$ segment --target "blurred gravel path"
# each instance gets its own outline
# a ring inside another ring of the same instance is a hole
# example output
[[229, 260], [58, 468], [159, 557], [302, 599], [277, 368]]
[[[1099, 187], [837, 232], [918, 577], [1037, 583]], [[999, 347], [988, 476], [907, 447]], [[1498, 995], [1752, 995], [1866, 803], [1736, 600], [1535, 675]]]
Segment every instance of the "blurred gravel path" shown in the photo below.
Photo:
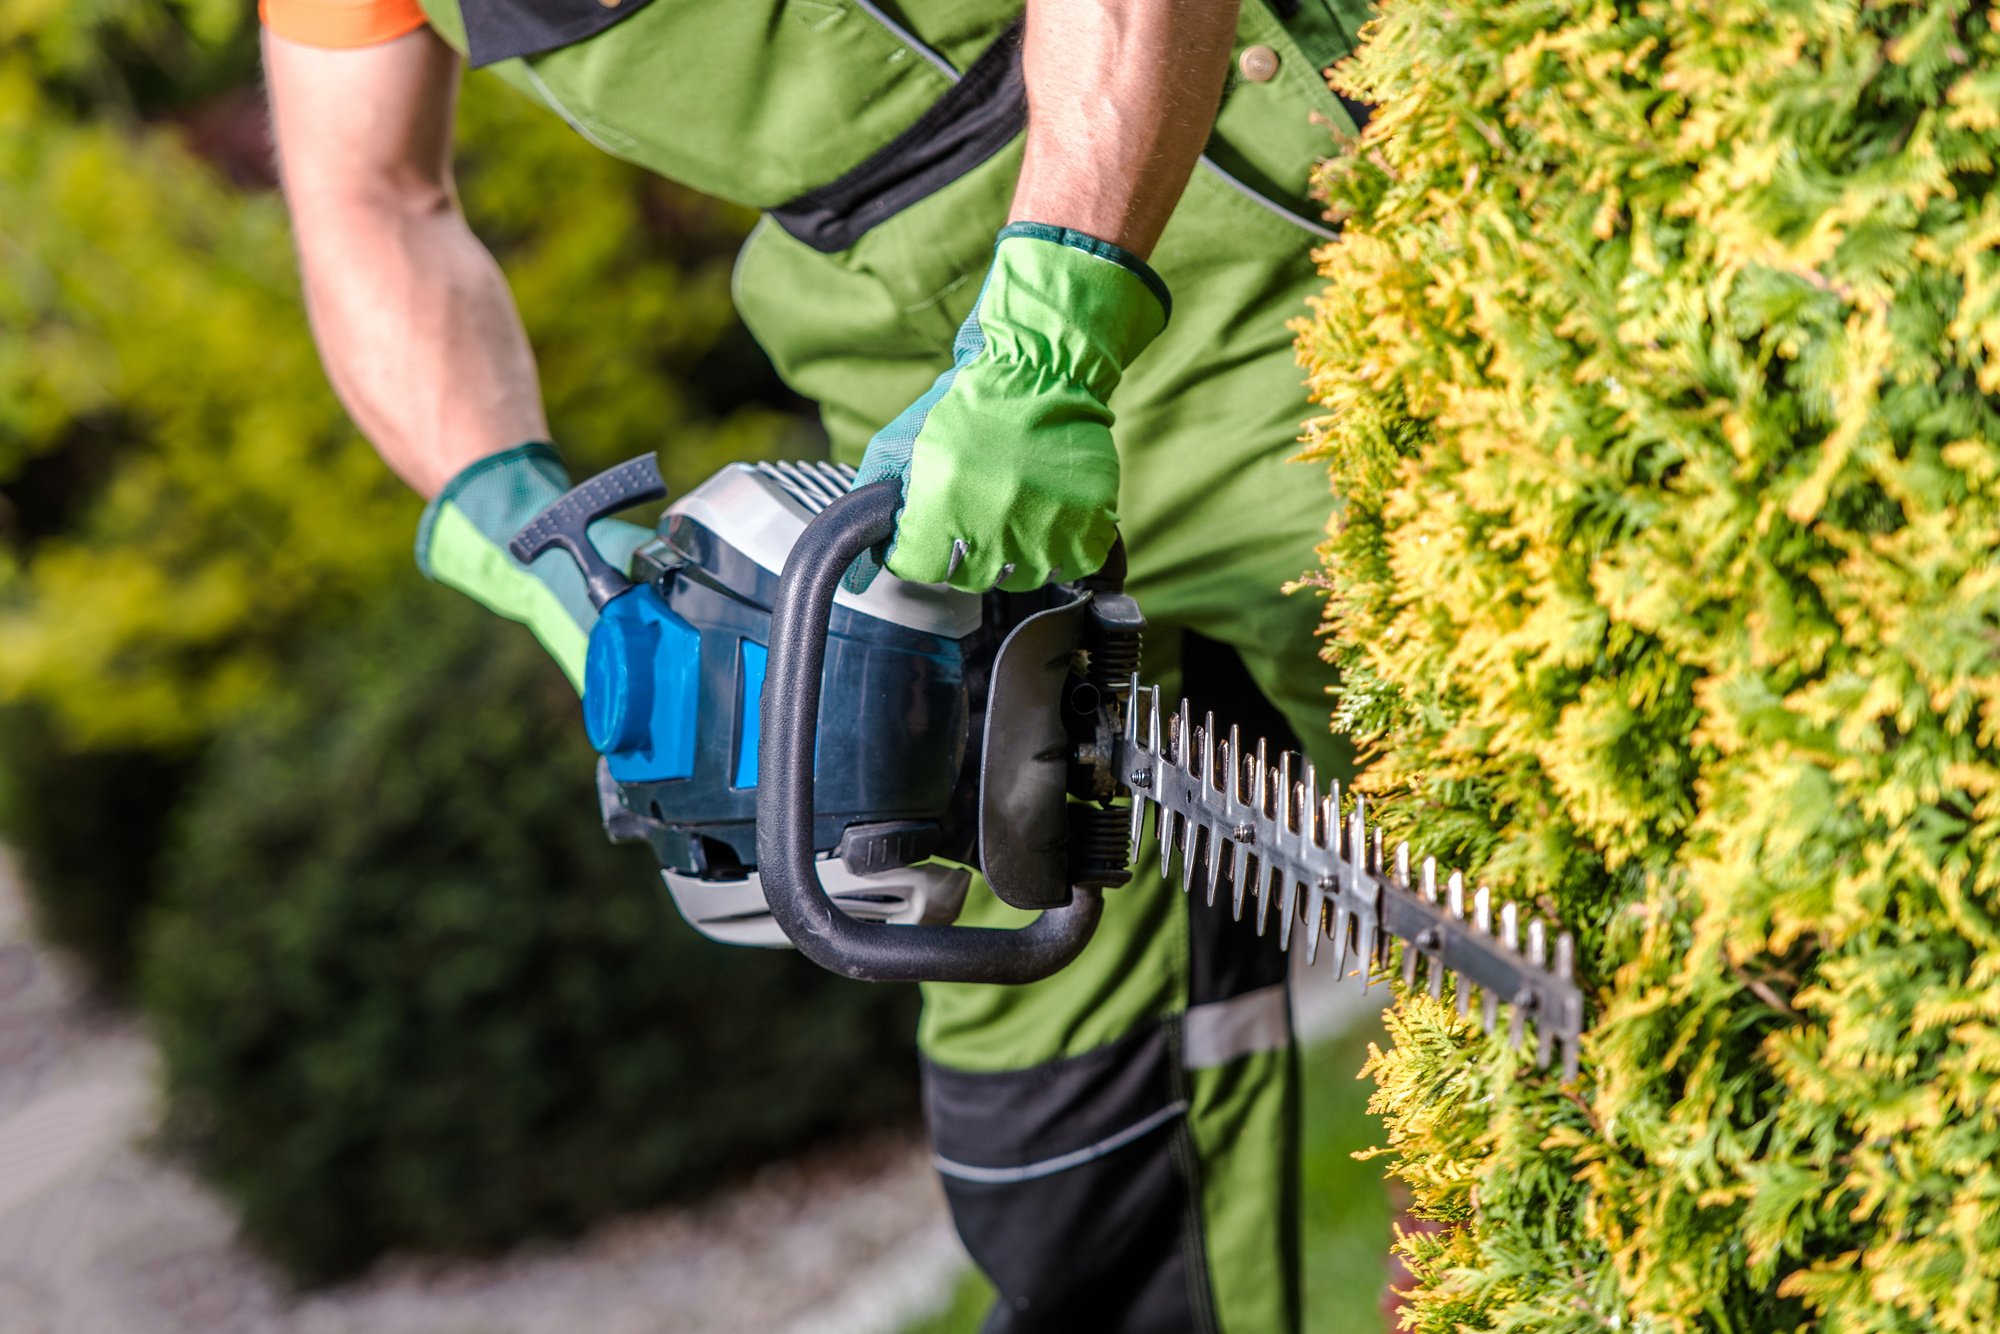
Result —
[[[713, 1203], [619, 1218], [568, 1246], [527, 1247], [492, 1260], [442, 1263], [390, 1259], [359, 1281], [297, 1299], [236, 1240], [228, 1211], [193, 1178], [142, 1149], [153, 1120], [154, 1053], [127, 1018], [92, 1008], [61, 961], [33, 945], [17, 878], [0, 849], [0, 1334], [807, 1334], [885, 1334], [943, 1305], [966, 1264], [921, 1144], [887, 1138], [777, 1165]], [[1300, 1027], [1310, 1036], [1331, 1033], [1380, 1001], [1320, 970], [1299, 998]]]

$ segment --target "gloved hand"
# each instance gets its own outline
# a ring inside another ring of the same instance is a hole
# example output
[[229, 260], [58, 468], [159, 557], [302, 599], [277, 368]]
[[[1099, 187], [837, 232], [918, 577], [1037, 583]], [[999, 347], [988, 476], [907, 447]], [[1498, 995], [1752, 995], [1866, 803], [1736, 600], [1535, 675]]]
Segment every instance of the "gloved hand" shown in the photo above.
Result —
[[[417, 534], [415, 559], [425, 576], [463, 592], [499, 615], [524, 624], [535, 634], [581, 695], [587, 639], [597, 616], [580, 573], [566, 552], [551, 550], [524, 565], [506, 549], [512, 535], [570, 488], [570, 479], [555, 449], [547, 443], [531, 442], [476, 461], [454, 476], [425, 510]], [[636, 547], [653, 535], [647, 528], [608, 518], [590, 525], [589, 536], [600, 554], [616, 568], [625, 569]]]
[[849, 571], [845, 584], [855, 592], [867, 588], [881, 563], [900, 578], [982, 592], [993, 587], [1027, 592], [1055, 578], [1077, 579], [1100, 568], [1116, 536], [1119, 467], [1108, 400], [1126, 368], [1166, 326], [1170, 301], [1164, 284], [1144, 262], [1122, 249], [1079, 232], [1036, 223], [1014, 223], [1000, 230], [986, 283], [954, 343], [954, 361], [926, 393], [874, 437], [862, 459], [855, 486], [894, 477], [902, 484], [903, 504], [886, 555], [863, 556]]

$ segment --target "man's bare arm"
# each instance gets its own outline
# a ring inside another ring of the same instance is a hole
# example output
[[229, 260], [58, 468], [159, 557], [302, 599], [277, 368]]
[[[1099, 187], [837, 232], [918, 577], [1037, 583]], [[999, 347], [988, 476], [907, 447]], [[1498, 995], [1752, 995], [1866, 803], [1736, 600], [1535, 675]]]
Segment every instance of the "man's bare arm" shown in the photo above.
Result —
[[1149, 258], [1206, 142], [1221, 95], [1239, 6], [1238, 0], [1028, 0], [1024, 55], [1029, 111], [1025, 159], [1009, 219], [1069, 227]]
[[458, 57], [426, 27], [391, 42], [352, 50], [320, 50], [265, 32], [264, 53], [283, 182], [294, 225], [313, 327], [330, 379], [351, 415], [393, 469], [426, 498], [472, 461], [520, 442], [548, 438], [533, 357], [505, 279], [460, 213], [451, 171], [452, 119], [458, 81]]

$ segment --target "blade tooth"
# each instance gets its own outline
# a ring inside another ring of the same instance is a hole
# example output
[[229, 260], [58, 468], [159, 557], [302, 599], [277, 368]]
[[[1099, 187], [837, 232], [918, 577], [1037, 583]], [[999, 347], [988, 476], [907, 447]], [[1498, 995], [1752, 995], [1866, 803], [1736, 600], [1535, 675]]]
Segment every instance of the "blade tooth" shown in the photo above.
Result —
[[[1342, 864], [1346, 875], [1350, 909], [1358, 909], [1370, 900], [1364, 892], [1362, 881], [1363, 867], [1358, 851], [1366, 846], [1366, 819], [1364, 799], [1358, 793], [1348, 823], [1348, 831]], [[1362, 972], [1364, 992], [1368, 986], [1372, 920], [1364, 917], [1358, 925], [1357, 963]]]
[[1324, 929], [1326, 895], [1316, 884], [1309, 890], [1307, 900], [1305, 962], [1310, 967], [1316, 963], [1319, 945]]
[[[1142, 751], [1140, 739], [1140, 716], [1146, 698], [1136, 672], [1131, 675], [1129, 691], [1125, 707], [1125, 732], [1128, 756]], [[1138, 787], [1133, 787], [1130, 802], [1128, 846], [1128, 863], [1137, 865], [1144, 831], [1147, 800]], [[1134, 774], [1128, 773], [1122, 776], [1129, 783]], [[1150, 792], [1155, 790], [1150, 783], [1145, 791]], [[1149, 752], [1147, 756], [1149, 762], [1153, 757]]]
[[1232, 908], [1233, 920], [1241, 922], [1250, 871], [1251, 853], [1246, 845], [1238, 842], [1234, 847], [1232, 867]]
[[1383, 830], [1378, 825], [1373, 831], [1371, 851], [1371, 867], [1378, 878], [1382, 877], [1385, 871], [1384, 842]]
[[[1533, 919], [1528, 924], [1528, 962], [1536, 972], [1545, 968], [1547, 959], [1547, 942], [1545, 925], [1540, 919]], [[1551, 1056], [1551, 1039], [1553, 1031], [1548, 1017], [1538, 1012], [1534, 1016], [1537, 1041], [1536, 1063], [1538, 1068], [1545, 1068]]]
[[1283, 873], [1279, 912], [1279, 938], [1281, 951], [1289, 948], [1289, 941], [1298, 906], [1298, 893], [1302, 886], [1298, 880], [1289, 870]]
[[[1531, 990], [1518, 993], [1510, 1002], [1509, 1033], [1509, 1046], [1516, 1050], [1520, 1048], [1524, 1034], [1527, 1004], [1533, 998]], [[1518, 906], [1510, 902], [1503, 905], [1501, 911], [1501, 942], [1509, 952], [1518, 954], [1520, 943]]]
[[1256, 874], [1257, 878], [1257, 935], [1262, 936], [1266, 930], [1268, 915], [1270, 884], [1274, 868], [1260, 860]]
[[1279, 800], [1281, 804], [1278, 810], [1278, 822], [1282, 831], [1287, 834], [1295, 833], [1297, 828], [1293, 816], [1292, 802], [1294, 797], [1293, 762], [1293, 752], [1287, 751], [1281, 755], [1278, 782]]
[[[1482, 935], [1491, 936], [1493, 927], [1492, 916], [1492, 895], [1489, 887], [1482, 885], [1476, 890], [1474, 900], [1474, 926]], [[1481, 988], [1481, 1009], [1480, 1013], [1482, 1030], [1489, 1033], [1493, 1031], [1497, 1020], [1498, 997], [1489, 989]]]
[[1214, 907], [1220, 880], [1224, 853], [1229, 841], [1218, 837], [1218, 831], [1211, 826], [1208, 835], [1208, 844], [1206, 862], [1206, 905], [1210, 908]]
[[1306, 773], [1298, 782], [1298, 822], [1308, 844], [1318, 844], [1320, 840], [1320, 778], [1312, 766], [1312, 760], [1306, 760]]
[[1346, 836], [1340, 858], [1346, 879], [1350, 906], [1357, 907], [1366, 901], [1362, 886], [1363, 865], [1356, 851], [1365, 845], [1365, 814], [1362, 800], [1358, 797], [1348, 818]]
[[1215, 719], [1212, 711], [1205, 714], [1204, 723], [1201, 733], [1200, 760], [1200, 772], [1201, 786], [1205, 792], [1216, 787], [1215, 748]]
[[1336, 977], [1345, 976], [1350, 936], [1353, 924], [1352, 915], [1336, 901], [1333, 914], [1334, 963]]
[[1156, 827], [1156, 839], [1158, 846], [1160, 875], [1163, 883], [1171, 883], [1172, 875], [1171, 866], [1179, 818], [1163, 804], [1158, 808], [1159, 816]]
[[[1426, 857], [1422, 865], [1419, 887], [1420, 894], [1427, 903], [1434, 905], [1440, 900], [1437, 879], [1438, 866], [1434, 858]], [[1423, 959], [1427, 993], [1434, 998], [1441, 996], [1442, 981], [1441, 960], [1434, 955], [1427, 955]]]
[[1186, 769], [1191, 767], [1193, 731], [1191, 706], [1187, 698], [1181, 698], [1177, 719], [1175, 750], [1175, 759], [1181, 768]]
[[[1463, 921], [1465, 917], [1465, 905], [1464, 880], [1461, 873], [1453, 871], [1447, 881], [1447, 909], [1453, 919]], [[1454, 986], [1457, 1014], [1463, 1015], [1466, 1011], [1466, 999], [1463, 986]], [[1456, 982], [1455, 972], [1452, 976]]]
[[[1416, 981], [1418, 963], [1421, 953], [1415, 941], [1411, 940], [1401, 943], [1402, 981], [1405, 988], [1413, 988]], [[1435, 862], [1432, 858], [1426, 857], [1421, 865], [1420, 876], [1434, 895]]]
[[1192, 816], [1183, 817], [1183, 838], [1181, 852], [1181, 887], [1184, 894], [1191, 894], [1199, 848], [1205, 844], [1212, 845], [1213, 835], [1205, 824]]
[[1267, 742], [1265, 738], [1259, 737], [1257, 744], [1252, 769], [1251, 781], [1252, 785], [1252, 800], [1259, 814], [1267, 814], [1267, 797], [1268, 773]]
[[1411, 883], [1411, 849], [1407, 839], [1399, 842], [1394, 849], [1393, 862], [1393, 878], [1400, 887], [1407, 890]]
[[[1320, 820], [1321, 807], [1315, 765], [1307, 759], [1297, 793], [1300, 809], [1302, 852], [1323, 846], [1324, 830]], [[1308, 961], [1316, 952], [1319, 938], [1323, 930], [1323, 909], [1325, 894], [1321, 877], [1315, 876], [1309, 886], [1302, 878], [1295, 887], [1307, 896]]]
[[[1578, 1077], [1580, 1065], [1579, 1036], [1571, 1032], [1565, 1018], [1561, 1040], [1563, 1055], [1563, 1078], [1565, 1082], [1573, 1081]], [[1574, 980], [1574, 940], [1568, 932], [1562, 932], [1557, 936], [1555, 952], [1555, 970], [1557, 977], [1565, 981]], [[1548, 1028], [1553, 1030], [1556, 1025], [1552, 1015]]]
[[[1148, 756], [1152, 766], [1153, 779], [1150, 797], [1154, 804], [1154, 835], [1162, 862], [1162, 874], [1165, 875], [1164, 860], [1169, 854], [1168, 836], [1170, 821], [1170, 814], [1164, 804], [1160, 789], [1163, 770], [1163, 754], [1160, 687], [1154, 686], [1146, 690], [1146, 744]], [[1143, 830], [1143, 814], [1137, 821]]]
[[[1221, 743], [1221, 752], [1218, 759], [1225, 817], [1231, 827], [1225, 846], [1231, 855], [1232, 908], [1235, 920], [1240, 920], [1242, 899], [1241, 878], [1245, 850], [1234, 829], [1242, 822], [1237, 810], [1240, 803], [1243, 772], [1240, 731], [1237, 726], [1231, 725], [1227, 739]], [[1211, 862], [1208, 895], [1209, 904], [1213, 905], [1222, 872], [1221, 856], [1216, 856]]]
[[1355, 967], [1362, 976], [1364, 993], [1371, 983], [1371, 960], [1379, 944], [1379, 933], [1374, 922], [1367, 918], [1358, 918], [1357, 923], [1357, 936], [1355, 955]]

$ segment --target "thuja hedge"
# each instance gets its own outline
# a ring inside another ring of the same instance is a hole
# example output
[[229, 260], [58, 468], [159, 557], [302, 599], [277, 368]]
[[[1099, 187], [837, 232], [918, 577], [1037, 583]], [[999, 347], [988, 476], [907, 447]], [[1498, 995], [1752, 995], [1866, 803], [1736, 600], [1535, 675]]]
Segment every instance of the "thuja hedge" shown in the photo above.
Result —
[[1393, 1169], [1441, 1229], [1402, 1240], [1417, 1279], [1404, 1324], [1415, 1331], [1986, 1331], [2000, 1323], [2000, 421], [2000, 34], [1986, 6], [1813, 0], [1605, 3], [1586, 0], [1393, 0], [1337, 84], [1380, 108], [1364, 136], [1323, 172], [1344, 236], [1322, 254], [1328, 284], [1299, 344], [1324, 414], [1310, 430], [1342, 497], [1324, 556], [1331, 650], [1346, 671], [1338, 721], [1373, 747], [1367, 780], [1403, 826], [1579, 931], [1594, 1017], [1582, 1077], [1568, 1088], [1416, 997], [1373, 1064]]

